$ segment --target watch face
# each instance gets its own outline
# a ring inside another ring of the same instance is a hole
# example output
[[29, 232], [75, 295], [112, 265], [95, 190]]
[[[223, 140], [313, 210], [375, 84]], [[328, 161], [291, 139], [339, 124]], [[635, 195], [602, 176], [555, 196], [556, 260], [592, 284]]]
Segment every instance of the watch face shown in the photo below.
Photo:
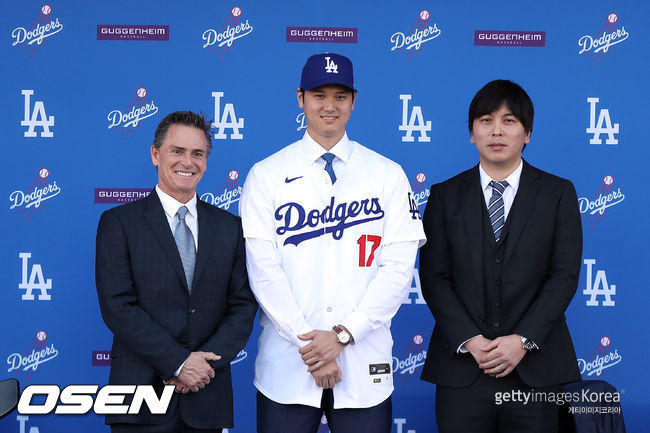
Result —
[[348, 344], [350, 340], [350, 334], [344, 331], [340, 331], [342, 332], [337, 333], [337, 338], [340, 343], [344, 344]]

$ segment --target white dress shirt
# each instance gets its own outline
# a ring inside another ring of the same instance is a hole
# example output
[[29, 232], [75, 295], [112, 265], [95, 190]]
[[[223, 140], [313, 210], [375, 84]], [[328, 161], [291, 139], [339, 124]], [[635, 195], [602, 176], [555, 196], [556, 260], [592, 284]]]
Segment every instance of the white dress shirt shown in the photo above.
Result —
[[[357, 408], [374, 406], [385, 400], [392, 393], [392, 340], [389, 323], [408, 293], [418, 246], [425, 239], [419, 215], [410, 202], [413, 198], [407, 178], [399, 165], [352, 141], [345, 135], [329, 152], [336, 156], [332, 164], [338, 179], [333, 186], [321, 155], [327, 152], [306, 133], [303, 138], [255, 165], [248, 174], [240, 203], [240, 209], [247, 252], [247, 267], [252, 289], [261, 306], [260, 321], [262, 328], [255, 368], [255, 384], [262, 394], [280, 404], [302, 404], [319, 408], [323, 389], [317, 386], [298, 352], [307, 343], [296, 336], [315, 329], [328, 330], [338, 324], [346, 326], [356, 343], [347, 345], [336, 360], [344, 379], [333, 388], [335, 408]], [[370, 374], [371, 365], [378, 364], [389, 366], [385, 374]], [[368, 267], [369, 257], [374, 249], [374, 258]], [[366, 255], [360, 258], [362, 246]]]

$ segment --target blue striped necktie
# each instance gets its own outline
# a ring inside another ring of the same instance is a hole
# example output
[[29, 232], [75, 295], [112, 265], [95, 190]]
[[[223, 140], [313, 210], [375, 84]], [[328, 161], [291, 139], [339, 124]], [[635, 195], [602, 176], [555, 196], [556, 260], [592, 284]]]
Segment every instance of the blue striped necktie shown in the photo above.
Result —
[[488, 206], [488, 212], [494, 235], [497, 243], [500, 241], [505, 221], [505, 207], [503, 197], [503, 193], [508, 185], [507, 181], [491, 181], [489, 185], [492, 187], [492, 194]]
[[333, 168], [332, 162], [335, 157], [335, 155], [331, 153], [326, 153], [322, 155], [322, 157], [326, 162], [324, 169], [329, 175], [333, 186], [334, 182], [335, 183], [337, 179], [334, 171]]
[[191, 294], [193, 277], [196, 259], [196, 249], [193, 235], [185, 220], [186, 215], [188, 211], [187, 207], [181, 206], [178, 210], [176, 216], [178, 221], [174, 231], [174, 236], [182, 262], [188, 286], [189, 293]]

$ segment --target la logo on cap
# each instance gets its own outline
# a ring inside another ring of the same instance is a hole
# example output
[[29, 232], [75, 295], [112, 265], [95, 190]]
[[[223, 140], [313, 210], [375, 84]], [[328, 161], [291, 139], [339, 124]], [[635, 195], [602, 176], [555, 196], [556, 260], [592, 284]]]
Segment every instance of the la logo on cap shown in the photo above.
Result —
[[335, 64], [330, 58], [331, 57], [325, 57], [326, 61], [326, 65], [325, 70], [327, 73], [334, 73], [338, 74], [338, 65]]

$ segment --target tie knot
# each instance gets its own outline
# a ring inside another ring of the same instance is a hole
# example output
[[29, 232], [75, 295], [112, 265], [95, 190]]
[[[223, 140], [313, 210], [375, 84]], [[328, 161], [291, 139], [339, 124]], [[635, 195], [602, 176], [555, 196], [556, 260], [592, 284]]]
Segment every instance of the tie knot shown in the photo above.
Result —
[[188, 210], [186, 206], [182, 206], [178, 209], [177, 214], [177, 215], [180, 221], [184, 221]]
[[499, 195], [502, 195], [508, 185], [508, 182], [504, 180], [505, 181], [492, 181], [490, 182], [490, 186], [492, 186], [493, 190], [493, 192], [498, 192]]
[[331, 153], [328, 152], [328, 153], [323, 154], [322, 157], [328, 164], [332, 164], [333, 160], [335, 157], [335, 155]]

